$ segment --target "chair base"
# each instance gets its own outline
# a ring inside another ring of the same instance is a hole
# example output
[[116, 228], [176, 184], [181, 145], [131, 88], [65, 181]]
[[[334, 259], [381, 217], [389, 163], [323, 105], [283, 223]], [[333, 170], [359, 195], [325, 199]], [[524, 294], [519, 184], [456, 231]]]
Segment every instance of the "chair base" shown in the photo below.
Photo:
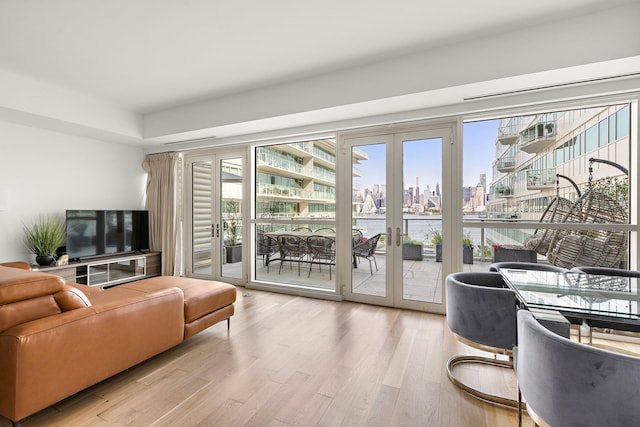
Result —
[[[513, 369], [513, 362], [500, 360], [493, 358], [477, 356], [453, 356], [447, 363], [447, 376], [452, 383], [471, 395], [481, 400], [498, 405], [514, 409], [518, 409], [519, 402], [516, 400], [483, 392], [464, 383], [453, 375], [452, 368], [460, 364], [471, 363], [495, 366], [504, 368]], [[520, 403], [521, 408], [525, 409], [524, 404]]]

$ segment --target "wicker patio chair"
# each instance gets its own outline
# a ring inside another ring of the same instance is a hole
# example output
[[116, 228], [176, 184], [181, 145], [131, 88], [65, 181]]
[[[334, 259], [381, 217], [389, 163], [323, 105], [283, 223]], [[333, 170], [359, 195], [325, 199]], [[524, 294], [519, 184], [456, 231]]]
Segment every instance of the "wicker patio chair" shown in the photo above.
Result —
[[[550, 264], [570, 269], [579, 266], [618, 267], [625, 254], [627, 246], [627, 232], [600, 229], [586, 230], [581, 230], [577, 227], [571, 230], [556, 230], [549, 243], [547, 258]], [[608, 224], [628, 224], [628, 218], [626, 209], [619, 201], [608, 195], [593, 188], [592, 181], [592, 162], [603, 162], [619, 168], [626, 173], [626, 169], [613, 162], [590, 158], [588, 189], [581, 195], [561, 221], [565, 223]]]

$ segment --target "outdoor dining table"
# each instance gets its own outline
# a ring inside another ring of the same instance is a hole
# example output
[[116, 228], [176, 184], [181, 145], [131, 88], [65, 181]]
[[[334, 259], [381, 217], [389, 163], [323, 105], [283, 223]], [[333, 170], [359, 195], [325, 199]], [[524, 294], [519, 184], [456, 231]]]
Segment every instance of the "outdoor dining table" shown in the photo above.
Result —
[[[279, 236], [285, 235], [289, 235], [301, 237], [306, 238], [313, 236], [324, 236], [329, 237], [335, 240], [337, 236], [336, 232], [326, 231], [321, 231], [317, 232], [311, 231], [279, 231], [275, 231], [263, 233], [270, 237], [268, 245], [270, 247], [272, 241], [277, 241]], [[269, 265], [270, 261], [278, 260], [280, 258], [271, 258], [269, 255], [270, 251], [266, 254], [265, 265]], [[354, 268], [357, 268], [357, 263], [356, 256], [352, 255]]]
[[515, 291], [517, 297], [524, 308], [533, 309], [555, 310], [569, 320], [605, 323], [612, 329], [640, 332], [640, 315], [639, 311], [640, 299], [638, 290], [639, 278], [588, 274], [579, 272], [563, 272], [531, 270], [511, 268], [500, 268], [499, 270], [508, 286]]

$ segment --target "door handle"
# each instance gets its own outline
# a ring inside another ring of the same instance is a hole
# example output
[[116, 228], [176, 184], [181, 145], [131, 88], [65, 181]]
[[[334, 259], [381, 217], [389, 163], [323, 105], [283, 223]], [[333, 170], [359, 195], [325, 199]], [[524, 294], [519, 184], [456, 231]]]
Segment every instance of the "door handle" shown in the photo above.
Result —
[[398, 248], [401, 244], [401, 238], [402, 236], [400, 228], [396, 228], [396, 246], [398, 246]]
[[392, 246], [392, 231], [391, 227], [388, 227], [387, 230], [386, 236], [387, 244], [388, 246]]

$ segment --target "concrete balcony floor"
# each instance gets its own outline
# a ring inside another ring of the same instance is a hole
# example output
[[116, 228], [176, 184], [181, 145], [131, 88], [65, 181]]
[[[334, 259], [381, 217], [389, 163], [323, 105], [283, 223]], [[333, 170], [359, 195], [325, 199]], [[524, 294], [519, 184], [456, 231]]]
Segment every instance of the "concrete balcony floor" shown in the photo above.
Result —
[[[263, 264], [263, 260], [260, 256], [256, 261], [256, 281], [285, 284], [316, 289], [334, 289], [336, 277], [335, 265], [331, 267], [331, 279], [329, 272], [329, 266], [313, 264], [310, 272], [310, 264], [305, 262], [300, 263], [300, 273], [298, 273], [298, 264], [286, 261], [281, 265], [280, 260], [273, 260], [268, 267]], [[421, 261], [403, 260], [403, 299], [417, 301], [433, 303], [442, 303], [442, 264], [437, 262], [432, 258], [426, 258]], [[365, 295], [383, 296], [385, 291], [386, 258], [385, 254], [376, 254], [375, 261], [371, 263], [371, 270], [367, 259], [360, 259], [356, 268], [352, 268], [352, 292]], [[474, 264], [463, 264], [463, 271], [487, 271], [492, 260], [486, 259], [482, 261], [474, 260]]]

